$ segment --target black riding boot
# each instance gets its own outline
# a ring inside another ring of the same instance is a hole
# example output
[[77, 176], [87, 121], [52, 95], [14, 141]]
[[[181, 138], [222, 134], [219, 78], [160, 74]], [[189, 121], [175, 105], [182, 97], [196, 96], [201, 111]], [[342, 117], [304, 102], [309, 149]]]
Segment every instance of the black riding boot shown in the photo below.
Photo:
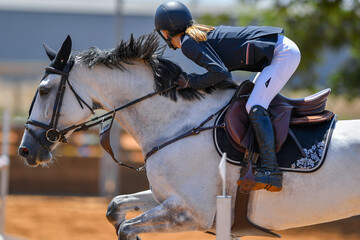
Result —
[[249, 113], [249, 119], [251, 123], [255, 133], [256, 138], [259, 148], [261, 160], [261, 165], [256, 174], [255, 175], [255, 182], [253, 190], [264, 189], [273, 192], [281, 191], [282, 187], [282, 173], [278, 167], [275, 148], [275, 141], [273, 127], [268, 113], [266, 109], [259, 105], [254, 105], [251, 109]]

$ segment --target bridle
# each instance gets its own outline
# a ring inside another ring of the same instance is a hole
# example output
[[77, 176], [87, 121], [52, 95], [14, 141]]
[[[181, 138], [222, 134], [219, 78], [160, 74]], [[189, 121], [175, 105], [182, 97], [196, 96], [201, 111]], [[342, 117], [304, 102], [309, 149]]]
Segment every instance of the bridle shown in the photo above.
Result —
[[[58, 122], [62, 105], [62, 103], [66, 88], [66, 83], [74, 94], [80, 105], [83, 110], [85, 105], [93, 114], [95, 114], [92, 108], [79, 96], [70, 83], [68, 77], [71, 69], [74, 63], [73, 61], [69, 61], [64, 67], [62, 71], [50, 66], [45, 67], [46, 72], [42, 80], [46, 78], [50, 74], [56, 74], [61, 75], [60, 83], [57, 91], [55, 100], [53, 108], [53, 111], [50, 123], [46, 124], [35, 120], [29, 119], [37, 96], [38, 92], [38, 89], [31, 104], [29, 112], [29, 116], [27, 121], [25, 125], [25, 129], [38, 141], [41, 146], [50, 151], [49, 145], [53, 143], [60, 142], [67, 142], [65, 135], [70, 131], [78, 127], [75, 125], [70, 128], [65, 129], [61, 131], [57, 129]], [[28, 125], [33, 125], [41, 128], [45, 130], [45, 139], [48, 141], [45, 144], [34, 132]]]
[[[26, 121], [25, 128], [38, 143], [44, 148], [49, 151], [52, 144], [58, 142], [67, 143], [66, 134], [72, 131], [76, 132], [81, 131], [85, 131], [92, 127], [110, 119], [114, 120], [116, 112], [126, 108], [151, 97], [168, 91], [174, 89], [176, 85], [170, 87], [163, 90], [156, 91], [135, 100], [113, 110], [84, 122], [77, 124], [71, 126], [61, 130], [57, 129], [63, 99], [67, 84], [73, 93], [82, 109], [84, 109], [84, 105], [94, 114], [95, 114], [94, 110], [82, 99], [69, 82], [69, 73], [74, 64], [74, 61], [70, 61], [65, 65], [63, 70], [59, 70], [51, 66], [44, 67], [46, 71], [42, 80], [46, 78], [50, 74], [56, 74], [61, 75], [61, 78], [54, 104], [51, 120], [49, 124], [30, 119], [31, 113], [39, 90], [37, 90], [33, 99], [30, 107], [28, 120]], [[45, 142], [39, 137], [35, 133], [28, 125], [31, 125], [42, 128], [45, 133]], [[118, 164], [121, 163], [114, 159]]]

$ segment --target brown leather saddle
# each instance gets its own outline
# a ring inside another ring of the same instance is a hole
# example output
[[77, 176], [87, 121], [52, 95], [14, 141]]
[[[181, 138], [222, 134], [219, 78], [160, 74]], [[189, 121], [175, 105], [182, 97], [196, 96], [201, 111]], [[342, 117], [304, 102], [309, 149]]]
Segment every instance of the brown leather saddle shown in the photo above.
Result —
[[[297, 99], [288, 98], [279, 94], [272, 100], [268, 109], [272, 122], [275, 134], [276, 150], [278, 152], [285, 141], [288, 135], [295, 137], [289, 128], [290, 124], [312, 124], [317, 123], [331, 119], [334, 115], [334, 113], [325, 109], [327, 98], [331, 90], [328, 88], [310, 96]], [[239, 151], [244, 152], [248, 149], [251, 141], [251, 134], [252, 130], [245, 107], [248, 98], [254, 86], [253, 82], [246, 80], [239, 87], [231, 102], [225, 117], [226, 131], [233, 146]]]

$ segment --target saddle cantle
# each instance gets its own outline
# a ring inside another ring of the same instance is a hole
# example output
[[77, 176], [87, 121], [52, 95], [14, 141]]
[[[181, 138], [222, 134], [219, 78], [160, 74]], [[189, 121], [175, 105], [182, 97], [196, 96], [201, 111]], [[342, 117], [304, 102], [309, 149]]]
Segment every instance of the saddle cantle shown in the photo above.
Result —
[[[271, 101], [268, 111], [271, 117], [275, 135], [276, 150], [278, 153], [290, 132], [290, 136], [294, 136], [289, 128], [290, 125], [301, 124], [310, 124], [319, 123], [331, 119], [335, 113], [325, 110], [327, 98], [330, 92], [330, 88], [304, 98], [296, 99], [288, 98], [279, 94]], [[252, 129], [248, 118], [248, 114], [245, 108], [246, 102], [255, 84], [248, 80], [240, 85], [232, 100], [225, 116], [226, 130], [227, 133], [231, 142], [238, 151], [245, 152], [249, 147]], [[295, 137], [293, 141], [297, 141]]]

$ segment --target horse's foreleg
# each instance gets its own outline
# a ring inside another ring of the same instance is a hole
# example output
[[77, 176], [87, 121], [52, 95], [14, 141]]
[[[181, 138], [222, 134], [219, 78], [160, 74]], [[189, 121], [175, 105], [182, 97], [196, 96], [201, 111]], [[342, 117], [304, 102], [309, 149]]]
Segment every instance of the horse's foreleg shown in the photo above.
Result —
[[134, 194], [124, 195], [117, 196], [112, 199], [108, 206], [106, 216], [109, 222], [114, 225], [115, 228], [118, 229], [121, 223], [125, 221], [127, 213], [133, 211], [145, 212], [159, 205], [159, 204], [154, 198], [150, 189], [146, 191], [140, 192]]
[[206, 230], [201, 226], [200, 226], [196, 220], [196, 216], [183, 206], [174, 198], [169, 198], [158, 206], [136, 217], [123, 222], [120, 226], [118, 234], [119, 240], [130, 240], [137, 239], [137, 235], [142, 233], [159, 232], [179, 232], [183, 231]]

